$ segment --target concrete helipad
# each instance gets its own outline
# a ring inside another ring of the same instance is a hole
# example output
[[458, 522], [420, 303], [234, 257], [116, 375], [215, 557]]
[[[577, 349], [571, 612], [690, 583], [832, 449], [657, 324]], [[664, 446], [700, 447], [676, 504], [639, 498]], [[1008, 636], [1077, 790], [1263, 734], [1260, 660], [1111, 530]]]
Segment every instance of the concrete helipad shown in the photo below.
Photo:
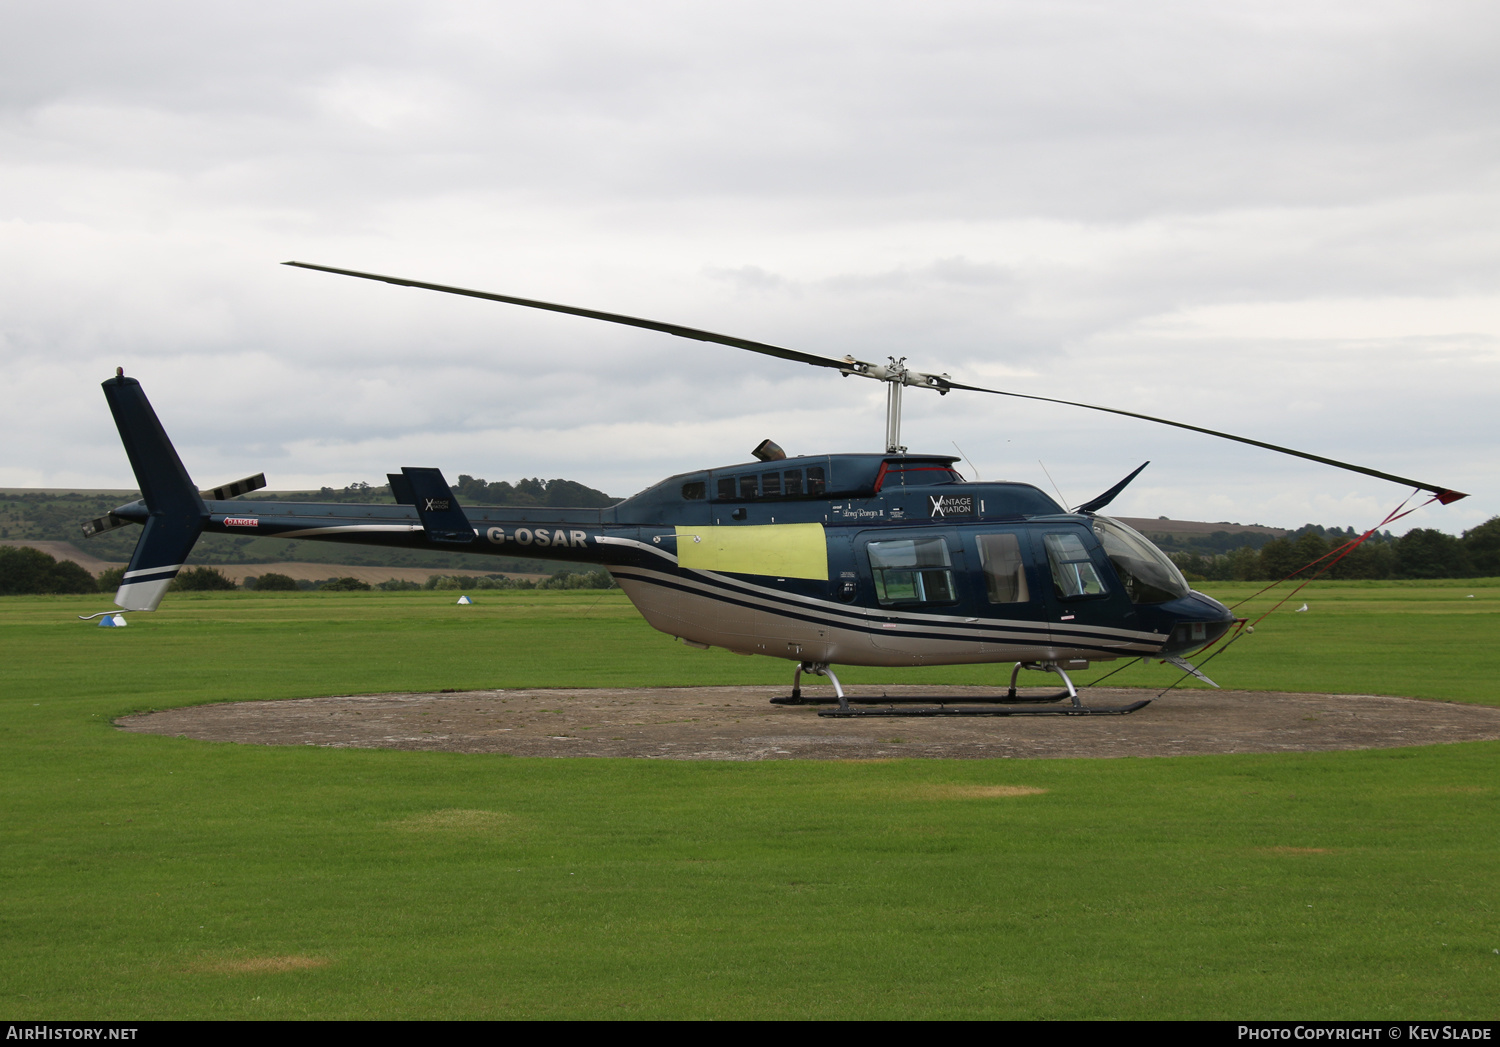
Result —
[[[303, 745], [553, 756], [718, 760], [1025, 757], [1068, 758], [1311, 751], [1409, 746], [1500, 738], [1500, 708], [1385, 696], [1174, 690], [1132, 715], [1101, 717], [909, 718], [830, 719], [817, 716], [818, 707], [771, 706], [769, 698], [787, 693], [786, 687], [732, 687], [496, 690], [431, 694], [399, 693], [205, 705], [130, 716], [117, 722], [125, 730], [249, 744]], [[942, 693], [965, 703], [992, 691], [975, 687], [863, 687], [850, 693], [902, 695]], [[1153, 695], [1148, 691], [1101, 689], [1084, 692], [1086, 705], [1121, 705]], [[805, 688], [807, 694], [827, 694], [827, 688]]]

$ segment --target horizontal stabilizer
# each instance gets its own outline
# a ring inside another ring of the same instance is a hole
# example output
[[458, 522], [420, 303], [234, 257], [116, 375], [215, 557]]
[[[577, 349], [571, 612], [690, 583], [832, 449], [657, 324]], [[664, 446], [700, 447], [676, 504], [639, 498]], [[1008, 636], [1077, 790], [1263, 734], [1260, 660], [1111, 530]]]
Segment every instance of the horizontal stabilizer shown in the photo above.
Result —
[[267, 484], [264, 473], [259, 473], [235, 482], [200, 492], [201, 497], [205, 499], [226, 500], [248, 493], [265, 488]]

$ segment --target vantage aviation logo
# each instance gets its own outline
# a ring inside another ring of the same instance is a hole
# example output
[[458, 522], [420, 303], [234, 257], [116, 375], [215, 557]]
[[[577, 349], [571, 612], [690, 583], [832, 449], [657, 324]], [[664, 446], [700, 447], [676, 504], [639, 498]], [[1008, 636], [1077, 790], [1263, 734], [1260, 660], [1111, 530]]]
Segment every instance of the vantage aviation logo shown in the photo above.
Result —
[[935, 518], [944, 518], [954, 516], [974, 516], [974, 499], [972, 495], [929, 495], [929, 516]]

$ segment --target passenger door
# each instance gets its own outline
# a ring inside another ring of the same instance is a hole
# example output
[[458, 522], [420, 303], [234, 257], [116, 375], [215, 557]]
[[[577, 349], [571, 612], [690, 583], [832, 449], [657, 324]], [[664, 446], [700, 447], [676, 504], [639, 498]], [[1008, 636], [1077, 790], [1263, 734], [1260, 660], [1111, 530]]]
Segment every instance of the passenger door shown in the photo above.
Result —
[[921, 625], [912, 615], [964, 616], [965, 555], [956, 531], [950, 529], [924, 528], [911, 530], [881, 529], [861, 532], [856, 541], [856, 559], [870, 580], [872, 600], [868, 614], [873, 625], [872, 644], [880, 649], [919, 657], [930, 652], [932, 639], [910, 634]]
[[1030, 535], [1026, 529], [978, 526], [965, 534], [965, 547], [982, 583], [972, 585], [966, 605], [970, 613], [984, 622], [989, 637], [981, 646], [985, 652], [1013, 655], [1020, 661], [1040, 657], [1037, 651], [1027, 651], [1022, 648], [1044, 648], [1051, 643], [1050, 623], [1047, 616], [1050, 605], [1045, 598], [1046, 573], [1038, 570]]

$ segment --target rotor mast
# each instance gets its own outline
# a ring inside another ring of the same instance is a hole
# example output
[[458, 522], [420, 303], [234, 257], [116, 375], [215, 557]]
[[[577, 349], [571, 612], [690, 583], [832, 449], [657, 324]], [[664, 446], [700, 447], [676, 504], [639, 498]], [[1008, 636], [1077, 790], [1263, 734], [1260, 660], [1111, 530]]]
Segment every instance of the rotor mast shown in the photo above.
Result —
[[[886, 454], [904, 453], [907, 449], [900, 441], [901, 408], [903, 383], [899, 381], [890, 381], [887, 390], [888, 397], [886, 431]], [[901, 362], [904, 364], [904, 357]]]
[[900, 435], [903, 386], [911, 386], [932, 389], [943, 395], [947, 393], [951, 379], [946, 374], [938, 375], [914, 372], [906, 367], [906, 358], [889, 357], [886, 365], [870, 364], [846, 355], [839, 370], [846, 376], [855, 375], [885, 382], [887, 386], [886, 438], [886, 453], [893, 454], [904, 453], [907, 449], [901, 442]]

